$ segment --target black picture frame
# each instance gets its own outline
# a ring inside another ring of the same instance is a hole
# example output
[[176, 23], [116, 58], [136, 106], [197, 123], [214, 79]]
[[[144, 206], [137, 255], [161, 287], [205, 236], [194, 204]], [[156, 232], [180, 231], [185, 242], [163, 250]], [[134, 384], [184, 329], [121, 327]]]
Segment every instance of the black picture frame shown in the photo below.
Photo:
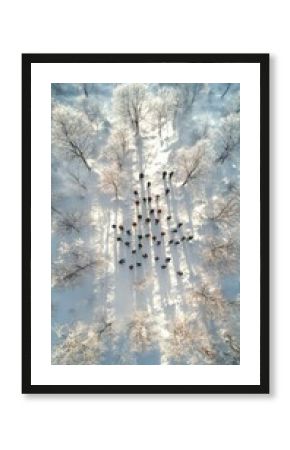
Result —
[[[269, 54], [22, 54], [22, 209], [22, 393], [61, 394], [177, 394], [269, 394]], [[122, 64], [133, 63], [228, 63], [260, 64], [260, 383], [256, 385], [113, 385], [32, 385], [31, 380], [31, 67], [32, 63], [80, 63], [118, 63]]]

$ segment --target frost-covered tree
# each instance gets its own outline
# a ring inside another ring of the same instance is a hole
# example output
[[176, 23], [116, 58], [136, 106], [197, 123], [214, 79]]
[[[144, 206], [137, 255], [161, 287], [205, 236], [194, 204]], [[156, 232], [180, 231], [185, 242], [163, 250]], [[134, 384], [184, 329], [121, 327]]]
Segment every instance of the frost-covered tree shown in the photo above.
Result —
[[56, 148], [64, 151], [67, 157], [71, 160], [76, 160], [85, 166], [88, 171], [92, 170], [89, 160], [94, 147], [94, 131], [91, 124], [85, 115], [79, 111], [67, 106], [59, 105], [53, 109], [52, 126], [52, 141]]
[[221, 291], [220, 288], [213, 284], [207, 274], [203, 274], [198, 283], [193, 288], [188, 291], [187, 296], [187, 301], [191, 304], [198, 309], [202, 306], [203, 310], [201, 313], [201, 320], [216, 319], [223, 317], [225, 313], [225, 308], [226, 304]]
[[62, 212], [60, 211], [52, 205], [52, 213], [54, 214], [55, 218], [55, 223], [57, 231], [62, 234], [76, 232], [76, 233], [80, 233], [81, 228], [83, 225], [83, 217], [81, 213], [76, 211], [72, 212]]
[[61, 235], [80, 234], [85, 228], [87, 232], [89, 228], [93, 228], [93, 225], [90, 213], [86, 207], [86, 202], [82, 203], [82, 198], [80, 198], [78, 208], [71, 206], [70, 205], [69, 209], [61, 208], [61, 201], [57, 201], [55, 198], [51, 206], [52, 216], [52, 229]]
[[140, 132], [140, 124], [143, 118], [144, 114], [144, 107], [146, 96], [146, 87], [142, 84], [130, 84], [126, 85], [118, 85], [114, 92], [114, 96], [113, 100], [115, 112], [119, 120], [125, 124], [131, 126], [137, 137]]
[[200, 94], [201, 94], [205, 87], [205, 85], [201, 83], [187, 84], [188, 83], [184, 84], [180, 84], [178, 85], [179, 95], [179, 101], [180, 107], [186, 112], [190, 112], [194, 104], [197, 100]]
[[108, 167], [103, 168], [100, 174], [100, 186], [102, 191], [109, 194], [113, 194], [116, 199], [118, 199], [120, 195], [123, 191], [126, 185], [126, 173], [120, 171], [118, 165], [115, 164]]
[[174, 131], [176, 130], [177, 126], [177, 121], [178, 115], [182, 110], [183, 107], [182, 98], [178, 89], [176, 88], [168, 88], [162, 90], [163, 95], [166, 99], [167, 103], [167, 112], [172, 122], [172, 127]]
[[120, 129], [113, 130], [110, 137], [108, 144], [105, 150], [105, 158], [110, 161], [117, 165], [120, 170], [122, 169], [128, 157], [131, 152], [129, 145], [129, 131], [125, 128], [118, 128]]
[[134, 351], [140, 352], [145, 351], [149, 347], [153, 345], [157, 338], [156, 325], [154, 322], [154, 320], [150, 314], [143, 312], [139, 312], [134, 314], [127, 326], [128, 330], [129, 337], [131, 349]]
[[222, 197], [215, 197], [209, 206], [208, 211], [207, 218], [211, 221], [222, 226], [232, 227], [238, 224], [239, 219], [240, 201], [238, 193], [234, 193], [234, 194], [227, 197], [226, 198]]
[[93, 248], [86, 246], [81, 239], [70, 244], [63, 242], [60, 246], [57, 259], [54, 263], [52, 269], [52, 278], [53, 286], [62, 287], [75, 283], [85, 275], [93, 271], [97, 274], [101, 274], [105, 271], [106, 265], [106, 261], [104, 257]]
[[177, 153], [175, 157], [175, 163], [177, 178], [181, 181], [181, 186], [185, 186], [190, 180], [198, 179], [207, 167], [208, 163], [206, 152], [207, 146], [207, 140], [199, 140], [196, 145], [190, 148], [180, 149]]
[[102, 320], [91, 324], [88, 324], [82, 321], [77, 321], [70, 327], [63, 325], [54, 327], [54, 331], [58, 339], [58, 343], [55, 347], [52, 353], [52, 364], [65, 364], [69, 365], [76, 364], [98, 364], [103, 351], [104, 351], [104, 340], [106, 334], [111, 330], [113, 323]]
[[74, 184], [78, 187], [82, 189], [83, 191], [87, 191], [87, 187], [86, 182], [82, 179], [81, 175], [72, 170], [68, 170], [68, 173], [69, 177], [73, 184]]
[[168, 103], [165, 97], [163, 92], [161, 92], [161, 95], [152, 98], [150, 102], [150, 108], [153, 120], [153, 122], [157, 128], [158, 135], [161, 140], [162, 135], [162, 131], [165, 124], [167, 123], [168, 119], [169, 112]]
[[237, 237], [228, 236], [223, 236], [220, 238], [207, 236], [205, 244], [206, 246], [203, 252], [204, 261], [209, 267], [213, 267], [216, 271], [217, 269], [219, 274], [226, 273], [236, 272], [239, 267], [239, 242]]
[[90, 123], [93, 131], [98, 134], [102, 127], [107, 121], [104, 113], [101, 107], [101, 101], [94, 95], [89, 95], [84, 97], [81, 103], [82, 108], [81, 109]]
[[239, 364], [239, 322], [237, 318], [239, 315], [239, 302], [235, 300], [230, 302], [224, 298], [221, 288], [215, 283], [210, 278], [206, 272], [199, 274], [199, 278], [196, 284], [186, 292], [186, 301], [192, 308], [192, 315], [196, 320], [198, 324], [199, 334], [195, 339], [195, 345], [198, 351], [202, 352], [206, 358], [217, 364]]
[[222, 164], [229, 158], [231, 157], [235, 151], [239, 149], [240, 137], [240, 119], [239, 114], [233, 113], [235, 114], [229, 114], [226, 118], [221, 120], [221, 126], [217, 129], [215, 139], [215, 145], [219, 152], [216, 162]]

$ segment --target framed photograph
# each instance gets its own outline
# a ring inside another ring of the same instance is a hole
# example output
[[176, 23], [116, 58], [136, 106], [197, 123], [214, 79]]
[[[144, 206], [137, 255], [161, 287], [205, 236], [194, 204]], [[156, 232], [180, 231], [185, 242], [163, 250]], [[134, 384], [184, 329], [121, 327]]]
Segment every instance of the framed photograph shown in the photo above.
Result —
[[22, 309], [22, 393], [246, 393], [269, 393], [269, 54], [22, 54], [22, 107], [23, 179], [22, 242], [23, 286]]

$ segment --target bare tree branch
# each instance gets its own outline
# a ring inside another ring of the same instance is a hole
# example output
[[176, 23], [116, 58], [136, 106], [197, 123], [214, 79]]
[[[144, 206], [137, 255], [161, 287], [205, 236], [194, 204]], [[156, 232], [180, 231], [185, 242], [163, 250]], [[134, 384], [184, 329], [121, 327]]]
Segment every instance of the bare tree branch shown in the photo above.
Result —
[[56, 223], [57, 229], [58, 231], [63, 233], [75, 231], [75, 232], [79, 234], [82, 223], [81, 219], [82, 217], [80, 213], [76, 212], [64, 213], [56, 209], [52, 204], [51, 208], [54, 213], [58, 215], [58, 219]]
[[87, 191], [87, 187], [81, 180], [79, 176], [74, 173], [70, 171], [68, 171], [69, 174], [73, 181], [80, 187], [84, 190]]
[[225, 199], [223, 198], [215, 200], [214, 206], [213, 208], [213, 212], [207, 216], [209, 220], [219, 223], [229, 225], [233, 225], [238, 222], [239, 216], [239, 195], [234, 195]]
[[190, 180], [197, 179], [203, 172], [206, 168], [207, 164], [207, 161], [205, 157], [206, 147], [206, 140], [201, 140], [193, 147], [189, 149], [184, 149], [177, 153], [175, 157], [175, 163], [177, 176], [181, 181], [181, 186], [185, 186]]
[[120, 171], [117, 165], [114, 165], [110, 167], [105, 167], [102, 171], [100, 175], [100, 186], [103, 191], [110, 194], [114, 194], [115, 198], [118, 199], [120, 194], [124, 188], [126, 184], [126, 177], [124, 173]]
[[231, 114], [225, 119], [224, 119], [220, 130], [218, 130], [217, 142], [217, 146], [221, 148], [220, 154], [216, 160], [216, 162], [222, 164], [230, 157], [231, 157], [235, 149], [238, 148], [240, 142], [239, 119], [238, 114]]
[[114, 103], [116, 112], [120, 119], [127, 123], [129, 122], [135, 133], [137, 137], [140, 132], [140, 123], [142, 119], [143, 107], [146, 95], [146, 91], [144, 85], [140, 84], [131, 84], [129, 85], [122, 85], [117, 88], [115, 94]]
[[216, 268], [220, 273], [233, 272], [238, 271], [239, 255], [239, 248], [238, 241], [230, 237], [222, 240], [215, 238], [210, 238], [206, 237], [206, 247], [203, 253], [204, 258], [207, 264]]
[[124, 129], [118, 129], [113, 131], [107, 147], [105, 150], [105, 156], [107, 160], [111, 161], [116, 164], [121, 171], [125, 162], [127, 158], [130, 153], [129, 144], [129, 137], [128, 130]]
[[86, 274], [92, 269], [93, 269], [100, 273], [104, 270], [106, 263], [104, 259], [101, 255], [97, 255], [92, 249], [85, 248], [76, 242], [70, 246], [65, 245], [63, 250], [60, 252], [58, 260], [54, 263], [52, 280], [54, 285], [60, 287], [68, 285], [68, 284], [77, 282], [82, 276]]
[[222, 95], [221, 94], [221, 99], [223, 99], [227, 94], [230, 88], [232, 83], [228, 83]]
[[92, 140], [93, 130], [91, 125], [85, 117], [84, 114], [78, 112], [72, 111], [67, 107], [59, 106], [54, 109], [53, 114], [52, 130], [53, 140], [56, 145], [65, 150], [69, 158], [81, 161], [88, 171], [91, 171], [91, 167], [88, 161], [89, 155], [92, 149]]

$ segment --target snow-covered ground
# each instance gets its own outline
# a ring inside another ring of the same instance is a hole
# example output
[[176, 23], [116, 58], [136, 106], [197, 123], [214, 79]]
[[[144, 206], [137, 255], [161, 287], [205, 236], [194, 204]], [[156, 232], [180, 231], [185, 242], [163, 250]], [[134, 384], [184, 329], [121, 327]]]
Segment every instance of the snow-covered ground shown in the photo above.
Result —
[[239, 153], [240, 149], [239, 102], [239, 85], [228, 84], [131, 85], [89, 84], [82, 85], [58, 84], [52, 85], [52, 364], [239, 364]]

